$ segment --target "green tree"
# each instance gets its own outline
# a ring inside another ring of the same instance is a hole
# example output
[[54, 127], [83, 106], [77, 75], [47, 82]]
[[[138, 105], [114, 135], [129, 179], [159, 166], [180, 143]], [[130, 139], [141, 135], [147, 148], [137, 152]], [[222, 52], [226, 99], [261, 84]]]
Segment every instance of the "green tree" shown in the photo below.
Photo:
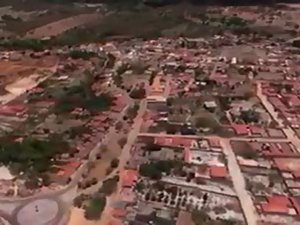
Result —
[[119, 176], [117, 175], [112, 178], [105, 180], [102, 185], [100, 189], [99, 188], [99, 192], [104, 194], [106, 195], [110, 195], [115, 192], [119, 180]]
[[85, 209], [85, 215], [86, 219], [91, 220], [97, 220], [100, 218], [103, 211], [105, 207], [106, 203], [106, 197], [102, 196], [98, 196], [89, 201], [89, 202]]
[[152, 163], [148, 164], [142, 164], [139, 169], [139, 172], [142, 176], [151, 178], [152, 179], [157, 180], [161, 179], [162, 175], [161, 171], [154, 165], [156, 164], [151, 164]]

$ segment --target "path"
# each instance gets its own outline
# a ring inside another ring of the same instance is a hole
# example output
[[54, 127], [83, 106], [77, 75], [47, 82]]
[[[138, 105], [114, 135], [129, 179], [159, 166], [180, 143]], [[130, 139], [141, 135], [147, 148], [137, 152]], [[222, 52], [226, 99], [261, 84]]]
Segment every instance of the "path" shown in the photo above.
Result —
[[230, 144], [230, 141], [227, 139], [220, 139], [220, 142], [224, 151], [227, 156], [228, 164], [228, 169], [231, 176], [236, 193], [240, 201], [242, 209], [244, 213], [245, 218], [248, 225], [257, 225], [257, 218], [256, 210], [250, 195], [247, 191], [246, 188], [245, 180], [243, 176], [237, 161], [234, 153]]

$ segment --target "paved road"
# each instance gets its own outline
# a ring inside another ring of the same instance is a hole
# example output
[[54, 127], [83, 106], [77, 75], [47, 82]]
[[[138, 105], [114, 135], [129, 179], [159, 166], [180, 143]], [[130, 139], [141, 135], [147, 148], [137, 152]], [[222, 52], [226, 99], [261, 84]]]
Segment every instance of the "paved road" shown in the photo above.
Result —
[[240, 201], [244, 214], [246, 221], [248, 225], [257, 225], [257, 218], [256, 210], [250, 195], [249, 192], [247, 192], [244, 178], [239, 166], [236, 158], [229, 141], [228, 139], [220, 139], [220, 142], [224, 151], [227, 156], [228, 164], [228, 169], [231, 176], [236, 193]]

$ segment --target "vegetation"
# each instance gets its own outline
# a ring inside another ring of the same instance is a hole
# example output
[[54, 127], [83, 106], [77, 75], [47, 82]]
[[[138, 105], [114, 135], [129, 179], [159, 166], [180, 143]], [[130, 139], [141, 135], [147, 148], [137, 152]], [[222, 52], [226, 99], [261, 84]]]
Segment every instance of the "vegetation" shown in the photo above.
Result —
[[152, 179], [157, 180], [161, 179], [162, 175], [162, 173], [170, 174], [172, 169], [176, 167], [180, 167], [182, 166], [182, 162], [181, 161], [171, 160], [161, 160], [159, 161], [142, 164], [140, 167], [139, 172], [142, 176], [148, 177]]
[[112, 178], [105, 180], [102, 185], [100, 189], [99, 188], [99, 192], [104, 194], [108, 196], [115, 192], [119, 179], [119, 175], [118, 177], [117, 175]]
[[1, 142], [0, 147], [0, 163], [5, 166], [7, 166], [11, 169], [14, 174], [18, 175], [22, 172], [29, 175], [28, 179], [30, 177], [33, 181], [33, 177], [37, 178], [42, 176], [43, 173], [46, 172], [55, 167], [58, 162], [57, 156], [69, 150], [69, 147], [67, 143], [63, 141], [57, 136], [51, 135], [48, 140], [40, 140], [32, 138], [26, 138], [20, 142], [9, 141]]
[[82, 59], [87, 60], [93, 57], [97, 57], [97, 54], [95, 52], [91, 52], [79, 50], [73, 50], [69, 52], [69, 56], [74, 59]]
[[241, 111], [240, 118], [246, 123], [253, 123], [251, 122], [257, 123], [259, 122], [260, 116], [259, 112], [257, 112], [254, 110], [251, 109], [246, 111]]
[[68, 113], [75, 109], [76, 108], [83, 108], [91, 112], [95, 112], [104, 110], [108, 108], [112, 103], [112, 97], [106, 94], [101, 94], [103, 95], [93, 97], [92, 99], [86, 99], [81, 96], [76, 95], [72, 96], [66, 96], [60, 99], [56, 102], [55, 109], [56, 113]]
[[1, 17], [3, 21], [16, 21], [20, 22], [23, 20], [19, 17], [14, 17], [8, 14], [5, 14], [1, 16]]
[[4, 40], [0, 41], [0, 47], [2, 47], [10, 49], [30, 49], [36, 51], [41, 51], [45, 49], [48, 45], [49, 41], [45, 40], [35, 39], [13, 39], [9, 40]]
[[92, 130], [88, 127], [86, 126], [75, 126], [77, 127], [73, 127], [67, 130], [66, 132], [69, 136], [70, 139], [73, 139], [84, 134], [90, 133], [91, 131]]
[[154, 143], [148, 143], [144, 148], [145, 151], [160, 151], [161, 150], [161, 146]]
[[295, 40], [292, 42], [292, 46], [295, 47], [300, 48], [300, 40]]
[[118, 144], [119, 144], [121, 148], [123, 148], [127, 142], [127, 138], [125, 137], [123, 137], [119, 139]]
[[207, 214], [207, 213], [201, 210], [202, 211], [198, 210], [194, 210], [192, 213], [192, 219], [195, 224], [195, 225], [199, 225], [208, 224], [211, 220], [211, 219]]
[[257, 159], [259, 156], [259, 152], [256, 150], [251, 150], [251, 148], [248, 142], [245, 142], [241, 141], [240, 143], [239, 141], [235, 151], [237, 155], [244, 157], [242, 158], [251, 159]]
[[139, 108], [140, 107], [139, 104], [135, 103], [134, 106], [130, 107], [127, 112], [128, 118], [132, 120], [137, 116]]
[[103, 196], [96, 196], [88, 202], [87, 206], [85, 208], [85, 215], [86, 219], [91, 220], [98, 220], [101, 216], [103, 210], [104, 210], [106, 203], [106, 198]]
[[95, 79], [94, 74], [88, 71], [84, 71], [83, 78], [80, 84], [65, 88], [63, 95], [56, 97], [55, 112], [60, 113], [67, 113], [71, 112], [74, 108], [83, 108], [87, 110], [92, 113], [99, 111], [104, 110], [111, 106], [113, 101], [113, 97], [107, 93], [104, 93], [98, 96], [95, 95], [91, 87]]
[[212, 117], [197, 117], [195, 121], [195, 126], [198, 128], [209, 128], [214, 131], [220, 128], [220, 126], [218, 122]]
[[145, 88], [141, 87], [133, 89], [129, 95], [131, 98], [136, 99], [141, 99], [145, 98], [146, 94], [146, 92]]
[[111, 168], [117, 168], [119, 164], [119, 160], [116, 158], [114, 158], [111, 162], [110, 164]]

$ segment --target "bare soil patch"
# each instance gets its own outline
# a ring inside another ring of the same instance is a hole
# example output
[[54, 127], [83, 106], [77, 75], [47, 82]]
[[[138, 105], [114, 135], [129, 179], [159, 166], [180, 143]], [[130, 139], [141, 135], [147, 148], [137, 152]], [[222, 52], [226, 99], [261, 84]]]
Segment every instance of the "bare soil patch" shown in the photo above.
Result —
[[93, 21], [99, 18], [100, 18], [101, 14], [95, 13], [91, 14], [84, 14], [67, 18], [57, 21], [48, 24], [37, 28], [27, 32], [25, 36], [28, 38], [42, 38], [47, 37], [56, 36], [65, 32], [66, 31], [71, 29], [85, 24]]

